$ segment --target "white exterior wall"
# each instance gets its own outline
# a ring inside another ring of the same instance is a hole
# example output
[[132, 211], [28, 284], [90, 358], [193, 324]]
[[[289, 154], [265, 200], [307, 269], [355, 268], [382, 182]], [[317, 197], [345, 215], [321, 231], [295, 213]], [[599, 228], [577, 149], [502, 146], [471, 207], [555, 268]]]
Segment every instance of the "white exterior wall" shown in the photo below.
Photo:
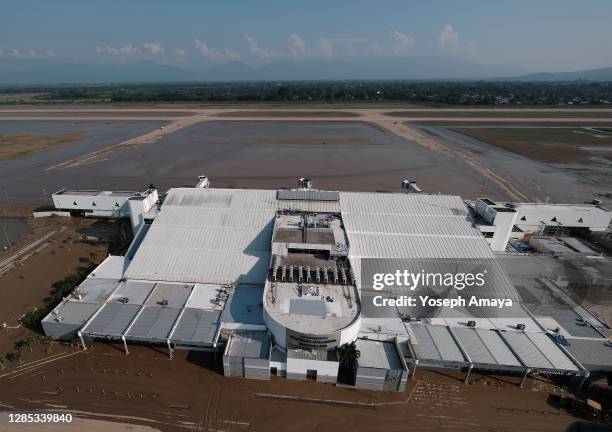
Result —
[[286, 369], [287, 377], [295, 379], [299, 376], [299, 379], [306, 379], [307, 370], [317, 370], [317, 381], [330, 382], [336, 382], [339, 368], [339, 362], [301, 359], [287, 358]]
[[[538, 231], [543, 224], [550, 225], [555, 225], [556, 223], [551, 221], [554, 217], [560, 226], [571, 227], [581, 227], [588, 228], [593, 231], [601, 231], [607, 229], [612, 217], [612, 212], [606, 210], [600, 207], [584, 205], [577, 206], [567, 205], [549, 205], [527, 204], [517, 204], [515, 208], [517, 212], [516, 225], [524, 231], [529, 233]], [[525, 217], [526, 221], [520, 220]], [[580, 218], [583, 222], [578, 222]]]
[[135, 214], [138, 220], [142, 221], [142, 213], [149, 211], [158, 200], [158, 194], [156, 189], [143, 192], [138, 205], [131, 203], [130, 196], [126, 193], [119, 195], [115, 195], [110, 191], [91, 191], [91, 194], [86, 191], [81, 191], [77, 194], [72, 194], [68, 191], [61, 193], [56, 193], [52, 195], [53, 203], [56, 209], [61, 210], [74, 211], [83, 211], [92, 216], [109, 217], [130, 217], [134, 228], [134, 219], [131, 214]]
[[491, 240], [490, 245], [493, 251], [504, 251], [509, 239], [517, 217], [517, 212], [496, 212], [494, 223], [496, 229]]
[[[285, 349], [287, 348], [287, 328], [275, 320], [271, 315], [267, 313], [265, 306], [263, 312], [264, 321], [268, 329], [274, 337], [275, 343]], [[358, 334], [361, 326], [361, 317], [359, 316], [348, 326], [335, 332], [335, 333], [340, 335], [339, 342], [339, 346], [346, 343], [356, 340]]]
[[[263, 315], [264, 321], [268, 329], [273, 336], [275, 343], [284, 349], [286, 349], [286, 345], [287, 333], [286, 328], [271, 317], [268, 313], [265, 307], [263, 309]], [[265, 290], [264, 295], [265, 297]]]
[[158, 194], [156, 189], [144, 193], [144, 195], [131, 197], [128, 200], [129, 215], [134, 233], [139, 228], [144, 221], [144, 213], [148, 212], [155, 204], [158, 200]]
[[356, 340], [361, 327], [361, 316], [358, 316], [356, 320], [352, 322], [349, 326], [346, 327], [341, 330], [340, 339], [340, 345], [346, 344]]
[[63, 194], [53, 194], [52, 197], [55, 208], [62, 210], [77, 210], [91, 212], [93, 215], [100, 216], [118, 217], [129, 216], [129, 207], [127, 204], [128, 196], [116, 196], [101, 194], [100, 191], [92, 191], [91, 195], [75, 194], [76, 195], [61, 193]]
[[[510, 211], [502, 204], [489, 204], [482, 199], [478, 199], [475, 204], [475, 210], [483, 219], [489, 225], [478, 225], [477, 228], [483, 233], [494, 233], [489, 237], [485, 237], [487, 242], [493, 251], [504, 251], [510, 238], [514, 226], [517, 219], [517, 213], [514, 211]], [[496, 208], [497, 207], [501, 208], [501, 211]]]
[[277, 370], [277, 375], [282, 376], [286, 375], [287, 366], [287, 362], [270, 361], [270, 368], [276, 368]]

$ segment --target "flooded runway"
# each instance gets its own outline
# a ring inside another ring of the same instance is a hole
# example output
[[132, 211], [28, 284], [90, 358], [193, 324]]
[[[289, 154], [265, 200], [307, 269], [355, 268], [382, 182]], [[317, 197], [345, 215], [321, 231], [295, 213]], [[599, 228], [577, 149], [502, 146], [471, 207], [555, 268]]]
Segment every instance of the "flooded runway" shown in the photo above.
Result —
[[[71, 158], [103, 148], [132, 136], [144, 133], [166, 123], [159, 121], [139, 121], [135, 122], [113, 121], [97, 121], [87, 122], [65, 121], [0, 121], [0, 134], [14, 134], [29, 133], [46, 134], [77, 133], [84, 134], [85, 138], [73, 143], [23, 157], [13, 160], [0, 160], [0, 207], [31, 206], [36, 206], [50, 203], [50, 194], [62, 187], [70, 186], [74, 183], [87, 183], [87, 179], [79, 178], [84, 174], [79, 174], [75, 177], [71, 172], [54, 172], [46, 171], [47, 167]], [[85, 175], [86, 177], [99, 175], [94, 169]]]
[[[89, 137], [83, 142], [16, 160], [1, 162], [0, 186], [7, 187], [12, 205], [37, 205], [49, 203], [49, 194], [62, 187], [79, 188], [99, 188], [119, 190], [142, 190], [152, 182], [162, 190], [173, 186], [192, 185], [198, 175], [205, 174], [211, 179], [213, 187], [260, 188], [294, 187], [297, 178], [307, 176], [312, 178], [316, 187], [328, 189], [374, 191], [378, 190], [397, 191], [403, 178], [417, 181], [423, 190], [474, 197], [484, 194], [500, 199], [506, 198], [501, 189], [461, 161], [439, 153], [371, 124], [358, 122], [292, 122], [212, 121], [193, 125], [163, 137], [157, 142], [120, 151], [94, 163], [63, 169], [45, 170], [50, 166], [80, 154], [84, 154], [157, 127], [156, 123], [136, 122], [72, 123], [52, 122], [16, 123], [0, 122], [0, 133], [15, 129], [34, 131], [85, 129]], [[0, 195], [2, 205], [8, 204]]]
[[[502, 175], [516, 185], [534, 201], [568, 203], [581, 203], [596, 198], [606, 200], [604, 196], [612, 186], [612, 178], [608, 169], [609, 161], [604, 161], [603, 168], [596, 165], [576, 167], [560, 164], [543, 163], [497, 147], [448, 129], [454, 126], [433, 126], [429, 125], [418, 127], [432, 136], [443, 145], [452, 148], [459, 149]], [[506, 126], [496, 126], [483, 126], [484, 127], [497, 128]], [[460, 126], [465, 129], [470, 126]]]

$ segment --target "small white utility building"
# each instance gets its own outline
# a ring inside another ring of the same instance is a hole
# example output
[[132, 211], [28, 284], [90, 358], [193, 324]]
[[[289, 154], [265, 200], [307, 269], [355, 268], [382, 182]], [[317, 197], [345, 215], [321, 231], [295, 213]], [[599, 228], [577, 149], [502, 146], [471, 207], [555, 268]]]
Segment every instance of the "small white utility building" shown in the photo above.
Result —
[[507, 202], [495, 202], [487, 198], [480, 198], [476, 202], [468, 203], [475, 226], [479, 229], [494, 251], [504, 251], [510, 238], [519, 239], [527, 235], [549, 235], [556, 236], [574, 233], [581, 233], [603, 231], [607, 230], [612, 219], [612, 212], [598, 203], [586, 204], [513, 203]]
[[62, 189], [52, 194], [53, 203], [56, 211], [70, 212], [72, 214], [78, 214], [86, 216], [118, 218], [125, 217], [129, 217], [131, 221], [134, 232], [136, 232], [138, 228], [143, 221], [143, 214], [152, 209], [159, 199], [157, 189], [150, 188], [143, 192], [129, 191], [72, 190]]

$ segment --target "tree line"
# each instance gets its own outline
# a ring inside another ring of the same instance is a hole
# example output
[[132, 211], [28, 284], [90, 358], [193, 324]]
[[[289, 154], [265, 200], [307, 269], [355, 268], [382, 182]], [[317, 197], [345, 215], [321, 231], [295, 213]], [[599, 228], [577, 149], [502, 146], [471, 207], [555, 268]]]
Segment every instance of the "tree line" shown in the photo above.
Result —
[[139, 84], [84, 86], [43, 86], [0, 88], [4, 103], [19, 102], [10, 98], [11, 93], [17, 96], [26, 93], [36, 94], [29, 101], [36, 103], [95, 103], [182, 102], [197, 103], [284, 102], [307, 103], [311, 102], [330, 103], [373, 102], [407, 102], [432, 106], [441, 105], [477, 106], [500, 105], [552, 106], [563, 105], [612, 105], [612, 82], [573, 81], [569, 82], [476, 81], [346, 81], [318, 82], [266, 82]]

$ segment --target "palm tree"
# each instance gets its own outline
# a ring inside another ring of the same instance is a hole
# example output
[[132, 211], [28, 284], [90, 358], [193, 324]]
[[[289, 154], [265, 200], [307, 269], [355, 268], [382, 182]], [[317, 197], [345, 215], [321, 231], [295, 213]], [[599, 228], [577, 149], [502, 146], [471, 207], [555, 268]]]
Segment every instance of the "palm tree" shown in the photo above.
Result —
[[46, 350], [47, 353], [51, 353], [52, 351], [54, 339], [52, 336], [41, 336], [39, 340], [40, 340], [40, 342], [48, 346]]
[[360, 356], [360, 351], [357, 349], [355, 341], [348, 343], [344, 344], [338, 348], [338, 353], [341, 366], [350, 369], [354, 369], [358, 360]]
[[15, 351], [7, 354], [6, 356], [7, 360], [12, 361], [12, 362], [15, 361], [19, 364], [21, 364], [23, 360], [23, 355], [22, 351], [18, 349], [18, 350]]
[[28, 337], [18, 342], [16, 345], [17, 350], [21, 351], [25, 349], [28, 349], [31, 353], [35, 340], [33, 337]]

